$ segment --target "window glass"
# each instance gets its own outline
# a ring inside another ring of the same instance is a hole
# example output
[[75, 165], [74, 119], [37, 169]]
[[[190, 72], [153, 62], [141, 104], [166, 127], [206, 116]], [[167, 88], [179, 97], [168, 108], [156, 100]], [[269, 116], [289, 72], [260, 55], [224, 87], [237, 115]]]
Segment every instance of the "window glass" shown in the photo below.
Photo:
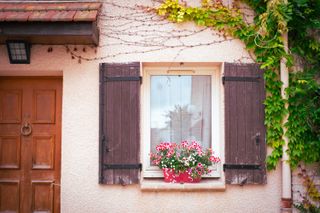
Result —
[[150, 137], [151, 142], [150, 151], [154, 151], [157, 144], [161, 142], [174, 142], [179, 143], [184, 140], [195, 141], [199, 143], [205, 148], [211, 147], [211, 108], [211, 76], [209, 75], [158, 75], [152, 75], [151, 80], [150, 109]]

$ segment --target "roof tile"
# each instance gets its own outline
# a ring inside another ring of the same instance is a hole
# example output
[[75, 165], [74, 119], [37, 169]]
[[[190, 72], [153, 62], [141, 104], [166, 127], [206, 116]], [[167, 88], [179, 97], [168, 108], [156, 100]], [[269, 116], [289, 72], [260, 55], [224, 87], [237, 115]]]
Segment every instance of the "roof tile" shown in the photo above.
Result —
[[21, 11], [21, 12], [25, 11], [25, 6], [26, 8], [27, 4], [19, 3], [20, 4], [14, 3], [16, 4], [11, 3], [13, 4], [4, 4], [4, 8], [3, 9], [7, 11]]
[[99, 10], [101, 8], [102, 4], [100, 3], [90, 3], [89, 5], [89, 9], [94, 10]]
[[68, 10], [84, 10], [88, 9], [87, 3], [66, 3], [65, 5]]
[[37, 12], [33, 12], [29, 17], [28, 21], [51, 21], [53, 16], [57, 13], [54, 11], [35, 11]]
[[77, 11], [74, 17], [74, 21], [95, 21], [97, 16], [97, 12], [96, 10], [93, 10], [89, 11]]
[[26, 11], [32, 11], [45, 10], [47, 9], [46, 5], [40, 4], [37, 5], [33, 4], [28, 4], [25, 8]]
[[74, 2], [70, 3], [0, 3], [0, 21], [95, 21], [102, 4], [95, 2]]
[[0, 10], [2, 10], [8, 5], [5, 4], [0, 4]]
[[73, 21], [73, 18], [76, 12], [77, 11], [55, 11], [55, 14], [51, 17], [51, 21]]
[[5, 21], [21, 21], [23, 22], [28, 21], [28, 18], [31, 13], [29, 12], [18, 12], [20, 13], [15, 12], [11, 11], [13, 12], [8, 12], [6, 16]]
[[9, 15], [7, 14], [11, 12], [0, 12], [0, 21], [5, 21], [6, 20], [6, 16]]

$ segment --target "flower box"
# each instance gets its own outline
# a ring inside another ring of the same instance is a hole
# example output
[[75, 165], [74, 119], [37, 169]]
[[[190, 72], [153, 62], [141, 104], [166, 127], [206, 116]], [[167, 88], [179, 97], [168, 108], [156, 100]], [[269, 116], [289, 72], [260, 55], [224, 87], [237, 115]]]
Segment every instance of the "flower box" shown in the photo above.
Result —
[[201, 176], [196, 178], [192, 178], [191, 173], [187, 171], [181, 172], [176, 173], [173, 169], [163, 168], [164, 180], [165, 182], [180, 183], [199, 183], [201, 179]]
[[166, 142], [161, 143], [156, 146], [156, 153], [150, 153], [150, 158], [153, 164], [157, 166], [163, 170], [164, 178], [164, 182], [187, 183], [193, 183], [200, 182], [201, 176], [205, 174], [209, 174], [211, 171], [208, 167], [219, 162], [221, 160], [217, 157], [213, 156], [213, 153], [211, 149], [202, 150], [202, 148], [196, 141], [192, 141], [190, 145], [188, 141], [183, 141], [179, 144]]

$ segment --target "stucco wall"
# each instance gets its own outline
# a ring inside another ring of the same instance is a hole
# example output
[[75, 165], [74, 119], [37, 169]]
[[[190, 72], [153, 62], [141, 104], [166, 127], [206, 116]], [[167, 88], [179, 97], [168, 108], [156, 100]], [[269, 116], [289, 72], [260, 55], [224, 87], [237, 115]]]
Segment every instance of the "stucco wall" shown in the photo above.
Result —
[[[49, 46], [33, 45], [31, 52], [31, 65], [10, 65], [5, 46], [0, 46], [0, 75], [63, 75], [62, 138], [62, 165], [61, 188], [61, 209], [63, 213], [80, 212], [249, 212], [279, 212], [281, 191], [281, 173], [279, 169], [268, 173], [268, 184], [261, 186], [228, 186], [224, 192], [142, 192], [139, 185], [129, 186], [106, 186], [98, 184], [98, 158], [99, 80], [99, 62], [126, 62], [130, 61], [155, 62], [189, 61], [194, 62], [219, 62], [250, 61], [249, 56], [241, 42], [236, 40], [232, 40], [211, 45], [206, 45], [193, 48], [187, 48], [180, 52], [178, 47], [143, 53], [125, 54], [130, 51], [143, 48], [123, 44], [116, 46], [110, 44], [112, 40], [102, 35], [100, 44], [105, 46], [98, 48], [96, 54], [93, 48], [86, 47], [86, 52], [82, 52], [83, 45], [77, 46], [77, 53], [87, 57], [101, 57], [103, 58], [91, 61], [83, 61], [72, 60], [70, 55], [64, 46], [53, 46], [53, 52], [47, 52]], [[220, 39], [217, 35], [213, 35], [209, 29], [187, 38], [189, 43], [207, 42]], [[190, 24], [179, 26], [167, 24], [161, 27], [167, 30], [176, 29], [199, 29]], [[110, 14], [119, 14], [120, 8], [113, 8], [108, 4], [104, 11]], [[100, 20], [101, 28], [107, 22], [112, 27], [112, 20]], [[116, 52], [121, 53], [113, 57], [103, 57]], [[137, 1], [130, 1], [131, 5]], [[134, 36], [128, 39], [135, 40]], [[144, 4], [148, 1], [140, 1]]]

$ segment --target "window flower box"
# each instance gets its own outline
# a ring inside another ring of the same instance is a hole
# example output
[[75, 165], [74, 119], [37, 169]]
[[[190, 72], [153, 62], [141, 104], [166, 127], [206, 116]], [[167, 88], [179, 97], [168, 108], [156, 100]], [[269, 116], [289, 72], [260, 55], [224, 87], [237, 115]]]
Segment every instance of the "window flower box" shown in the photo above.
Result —
[[180, 183], [197, 183], [201, 181], [201, 176], [196, 178], [192, 178], [190, 171], [179, 172], [177, 173], [176, 174], [175, 170], [168, 168], [164, 168], [162, 169], [164, 176], [164, 180], [165, 182]]
[[179, 144], [166, 142], [161, 143], [156, 146], [156, 153], [150, 153], [150, 158], [153, 164], [159, 167], [163, 171], [164, 177], [164, 182], [185, 183], [195, 183], [200, 182], [202, 175], [211, 173], [211, 171], [208, 167], [221, 161], [220, 160], [219, 157], [215, 157], [212, 152], [212, 149], [209, 148], [205, 150], [195, 141], [191, 142], [191, 144], [187, 141], [183, 141]]

